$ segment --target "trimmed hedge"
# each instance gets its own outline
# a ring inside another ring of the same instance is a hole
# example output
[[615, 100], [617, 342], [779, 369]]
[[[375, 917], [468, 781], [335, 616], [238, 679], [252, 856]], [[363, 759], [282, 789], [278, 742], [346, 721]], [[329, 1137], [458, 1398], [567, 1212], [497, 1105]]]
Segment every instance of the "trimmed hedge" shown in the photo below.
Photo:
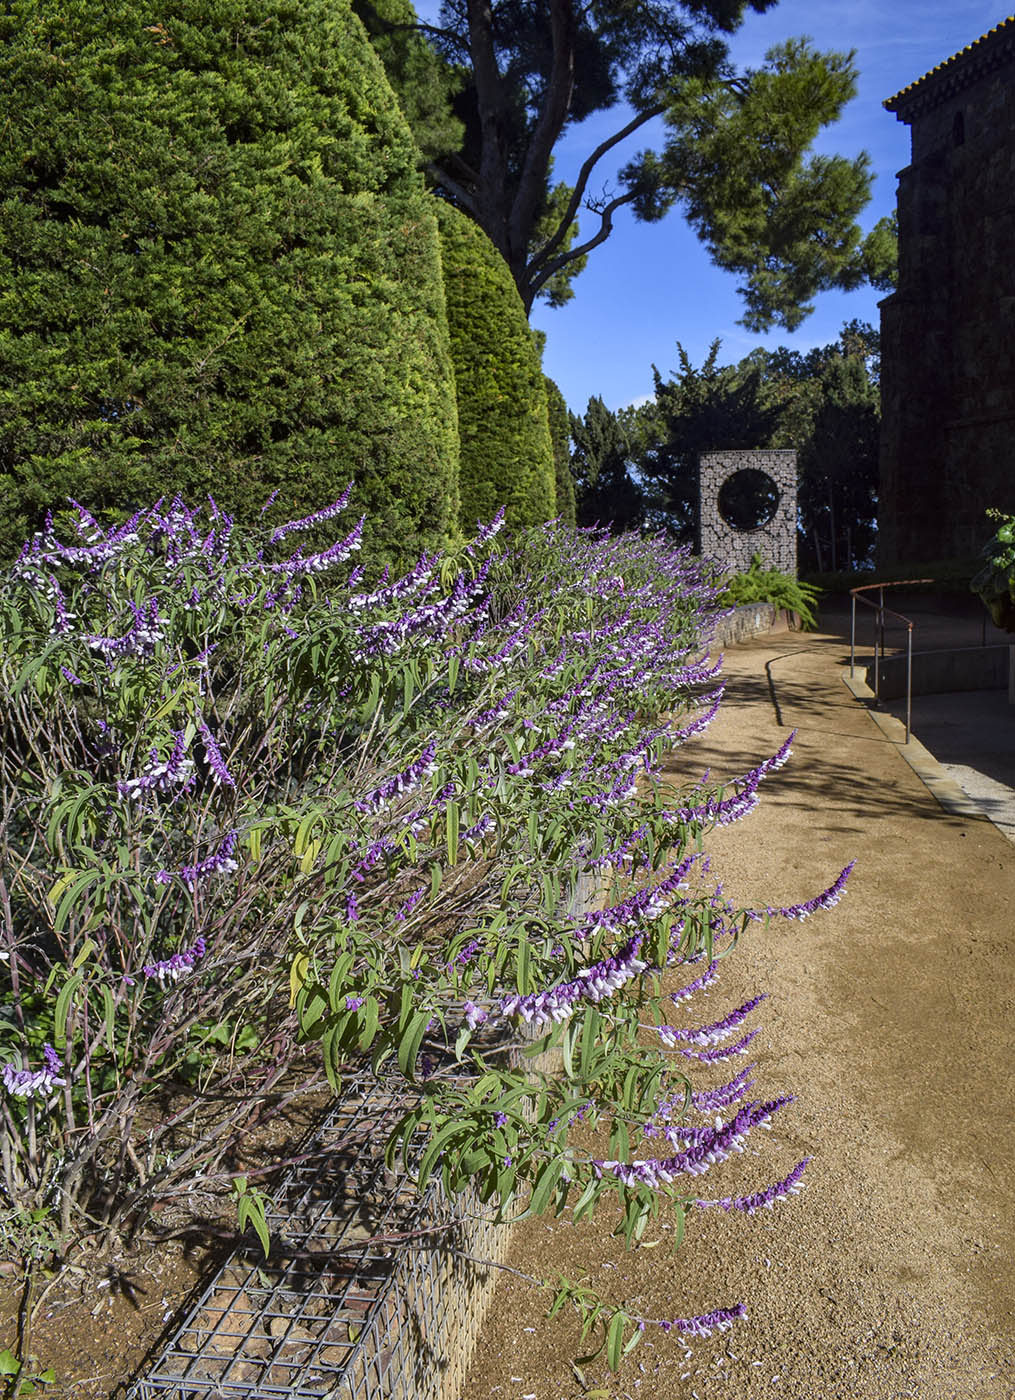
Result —
[[576, 523], [576, 499], [574, 478], [571, 471], [570, 416], [563, 394], [555, 382], [548, 377], [544, 377], [547, 396], [549, 426], [554, 457], [556, 500], [557, 511], [563, 523], [573, 527]]
[[437, 199], [448, 319], [456, 381], [460, 445], [461, 527], [466, 534], [473, 532], [477, 520], [487, 521], [503, 503], [509, 527], [519, 527], [550, 519], [556, 514], [555, 472], [545, 387], [536, 340], [528, 325], [522, 302], [506, 263], [487, 236], [470, 219], [445, 202]]
[[353, 505], [368, 514], [364, 553], [373, 566], [446, 541], [457, 524], [457, 424], [433, 201], [423, 188], [414, 142], [362, 27], [345, 0], [167, 0], [153, 12], [128, 0], [12, 0], [0, 18], [0, 551], [8, 557], [53, 502], [72, 495], [109, 520], [174, 490], [194, 502], [207, 492], [241, 519], [252, 519], [276, 487], [282, 519], [318, 507], [356, 477]]

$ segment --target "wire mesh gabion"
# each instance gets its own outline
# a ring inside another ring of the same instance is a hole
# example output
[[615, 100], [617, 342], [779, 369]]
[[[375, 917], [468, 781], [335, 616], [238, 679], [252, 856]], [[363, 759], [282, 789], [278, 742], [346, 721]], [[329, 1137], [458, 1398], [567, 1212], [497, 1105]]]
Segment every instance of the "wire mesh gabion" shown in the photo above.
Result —
[[[459, 1400], [482, 1319], [492, 1294], [497, 1265], [505, 1261], [511, 1232], [467, 1193], [448, 1203], [436, 1180], [420, 1195], [407, 1177], [386, 1169], [381, 1148], [393, 1123], [412, 1101], [405, 1080], [379, 1082], [366, 1066], [347, 1078], [342, 1096], [300, 1150], [301, 1161], [287, 1169], [267, 1216], [272, 1248], [267, 1260], [257, 1243], [242, 1245], [225, 1261], [147, 1371], [128, 1388], [123, 1400], [237, 1400], [241, 1397], [285, 1397], [289, 1400]], [[597, 906], [601, 890], [595, 878], [583, 873], [569, 902], [568, 915], [573, 919]], [[532, 1072], [559, 1073], [560, 1051], [521, 1054], [516, 1045], [508, 1058]]]
[[267, 1260], [257, 1243], [241, 1245], [222, 1265], [150, 1367], [128, 1389], [125, 1400], [230, 1400], [234, 1397], [284, 1397], [295, 1400], [450, 1400], [460, 1392], [496, 1270], [477, 1261], [502, 1262], [509, 1232], [470, 1208], [475, 1202], [448, 1203], [436, 1184], [420, 1196], [405, 1176], [387, 1170], [380, 1149], [396, 1116], [406, 1108], [406, 1084], [379, 1084], [366, 1071], [349, 1080], [342, 1097], [298, 1154], [308, 1159], [288, 1168], [267, 1215], [272, 1247]]

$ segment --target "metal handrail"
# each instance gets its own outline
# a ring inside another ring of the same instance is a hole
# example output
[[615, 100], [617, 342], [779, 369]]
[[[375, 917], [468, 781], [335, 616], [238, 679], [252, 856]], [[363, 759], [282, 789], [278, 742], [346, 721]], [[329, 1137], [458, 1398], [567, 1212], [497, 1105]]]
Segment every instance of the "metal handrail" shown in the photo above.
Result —
[[[912, 667], [912, 639], [914, 622], [902, 615], [884, 606], [884, 589], [934, 583], [933, 579], [914, 579], [864, 585], [850, 589], [851, 607], [850, 678], [854, 678], [855, 670], [856, 605], [857, 600], [876, 610], [874, 649], [874, 698], [879, 699], [879, 663], [885, 656], [884, 621], [886, 612], [907, 626], [906, 732], [905, 744], [909, 742], [911, 729]], [[879, 599], [877, 603], [860, 595], [873, 590], [879, 590]]]

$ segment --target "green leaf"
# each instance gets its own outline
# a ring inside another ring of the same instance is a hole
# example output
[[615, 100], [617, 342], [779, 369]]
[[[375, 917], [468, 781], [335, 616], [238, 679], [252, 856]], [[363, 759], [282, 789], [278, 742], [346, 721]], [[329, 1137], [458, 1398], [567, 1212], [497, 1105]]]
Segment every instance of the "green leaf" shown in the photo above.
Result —
[[462, 1132], [462, 1124], [456, 1120], [444, 1125], [432, 1138], [425, 1151], [420, 1163], [416, 1178], [418, 1184], [421, 1188], [429, 1178], [436, 1163], [441, 1154], [454, 1138]]
[[92, 869], [80, 874], [66, 890], [63, 895], [54, 918], [54, 928], [58, 933], [63, 931], [69, 914], [76, 902], [90, 886], [102, 878], [102, 871]]
[[611, 1370], [618, 1371], [623, 1352], [623, 1334], [626, 1317], [621, 1311], [613, 1316], [608, 1328], [606, 1346], [607, 1361]]
[[115, 1057], [116, 1053], [115, 1026], [115, 1001], [111, 990], [103, 984], [100, 988], [100, 993], [103, 1004], [103, 1012], [104, 1028], [108, 1047], [111, 1054]]
[[446, 814], [446, 821], [448, 856], [448, 865], [454, 865], [457, 861], [460, 824], [460, 811], [457, 803], [451, 801], [448, 806]]
[[523, 929], [518, 946], [516, 961], [516, 987], [519, 995], [525, 995], [529, 992], [531, 952], [527, 935]]
[[379, 672], [375, 672], [372, 677], [368, 698], [360, 708], [359, 717], [361, 723], [366, 724], [371, 720], [377, 707], [380, 695], [381, 681]]
[[331, 1009], [336, 1012], [344, 1010], [348, 984], [348, 977], [355, 961], [355, 954], [346, 952], [336, 959], [329, 979], [328, 998]]
[[331, 1025], [324, 1033], [321, 1043], [322, 1053], [326, 1075], [330, 1086], [337, 1095], [341, 1089], [341, 1073], [344, 1063], [343, 1033], [350, 1018], [348, 1014]]
[[97, 945], [95, 941], [89, 937], [85, 942], [83, 946], [74, 959], [71, 967], [76, 971], [81, 966], [96, 949]]
[[406, 1078], [415, 1083], [415, 1067], [419, 1049], [430, 1019], [428, 1011], [421, 1010], [414, 1013], [406, 1029], [401, 1035], [397, 1054], [398, 1064]]
[[546, 1209], [564, 1170], [566, 1163], [564, 1158], [558, 1158], [547, 1163], [537, 1176], [526, 1213], [536, 1216], [541, 1215]]
[[361, 1028], [358, 1043], [360, 1049], [364, 1052], [368, 1050], [373, 1043], [380, 1026], [380, 1009], [378, 999], [372, 995], [367, 997], [365, 1002], [360, 1012], [360, 1022]]
[[54, 1012], [53, 1033], [53, 1040], [54, 1048], [61, 1051], [67, 1047], [66, 1028], [72, 1002], [74, 996], [84, 979], [83, 972], [77, 972], [67, 980], [58, 995]]

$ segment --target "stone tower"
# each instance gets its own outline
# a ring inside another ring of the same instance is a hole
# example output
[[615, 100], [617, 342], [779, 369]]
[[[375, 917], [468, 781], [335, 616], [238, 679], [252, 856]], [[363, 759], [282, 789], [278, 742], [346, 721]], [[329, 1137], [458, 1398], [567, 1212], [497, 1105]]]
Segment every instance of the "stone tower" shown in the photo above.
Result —
[[882, 302], [882, 427], [878, 559], [882, 565], [974, 556], [991, 531], [983, 515], [988, 505], [1015, 512], [1015, 18], [1008, 19], [883, 104], [911, 128], [912, 162], [898, 174], [899, 272], [897, 290]]

